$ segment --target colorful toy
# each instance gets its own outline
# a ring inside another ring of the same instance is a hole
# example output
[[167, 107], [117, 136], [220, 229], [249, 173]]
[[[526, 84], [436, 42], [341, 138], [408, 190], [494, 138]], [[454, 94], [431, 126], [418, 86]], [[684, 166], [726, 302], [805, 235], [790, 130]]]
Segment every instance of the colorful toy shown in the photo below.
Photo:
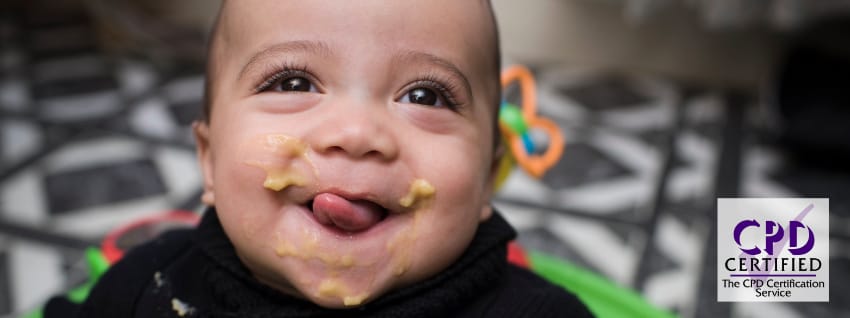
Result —
[[[533, 177], [539, 178], [559, 160], [564, 151], [564, 137], [556, 124], [550, 120], [536, 115], [536, 90], [533, 76], [527, 68], [520, 66], [512, 66], [502, 72], [501, 85], [506, 88], [514, 82], [519, 84], [521, 99], [521, 107], [503, 100], [500, 108], [499, 123], [505, 146], [511, 150], [500, 160], [496, 182], [496, 189], [500, 187], [516, 164]], [[508, 260], [515, 265], [529, 269], [553, 283], [569, 290], [578, 296], [595, 316], [604, 318], [627, 317], [654, 317], [671, 318], [676, 316], [653, 306], [633, 290], [619, 286], [599, 275], [563, 260], [537, 252], [528, 253], [514, 241], [508, 244]], [[530, 133], [535, 129], [546, 133], [550, 139], [547, 145], [536, 144]]]
[[[500, 129], [505, 144], [510, 151], [503, 158], [499, 165], [499, 171], [496, 184], [497, 188], [503, 183], [515, 162], [525, 171], [536, 178], [539, 178], [560, 159], [564, 149], [564, 138], [556, 123], [546, 118], [538, 116], [536, 112], [536, 91], [535, 84], [532, 74], [527, 68], [520, 66], [512, 66], [502, 71], [501, 82], [504, 89], [514, 82], [519, 84], [522, 100], [519, 107], [506, 101], [501, 104], [499, 118]], [[531, 130], [538, 130], [546, 133], [549, 138], [549, 145], [539, 145], [535, 143], [530, 134]]]
[[633, 290], [616, 285], [607, 279], [580, 267], [560, 259], [538, 252], [527, 252], [514, 241], [508, 244], [508, 260], [515, 265], [526, 268], [555, 284], [567, 289], [579, 297], [592, 313], [599, 318], [639, 317], [656, 318], [676, 318], [674, 314], [656, 307], [649, 303], [639, 294]]

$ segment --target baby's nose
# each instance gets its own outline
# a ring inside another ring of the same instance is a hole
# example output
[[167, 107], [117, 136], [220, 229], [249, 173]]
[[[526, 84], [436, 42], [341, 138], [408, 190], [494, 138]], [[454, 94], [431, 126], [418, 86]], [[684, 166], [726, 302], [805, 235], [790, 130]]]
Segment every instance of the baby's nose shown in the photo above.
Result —
[[355, 158], [374, 158], [382, 160], [390, 160], [398, 156], [399, 148], [391, 124], [388, 118], [367, 110], [358, 111], [344, 110], [330, 110], [331, 114], [327, 116], [312, 134], [313, 139], [311, 143], [315, 151], [326, 154], [340, 153]]

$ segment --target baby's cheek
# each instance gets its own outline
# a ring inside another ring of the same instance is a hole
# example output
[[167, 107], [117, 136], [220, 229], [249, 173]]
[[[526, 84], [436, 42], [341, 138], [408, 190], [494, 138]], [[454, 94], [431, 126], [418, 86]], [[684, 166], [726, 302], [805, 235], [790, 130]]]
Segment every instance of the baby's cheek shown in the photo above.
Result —
[[443, 174], [450, 175], [435, 182], [435, 186], [439, 188], [439, 196], [436, 201], [438, 210], [451, 210], [456, 211], [463, 210], [458, 213], [472, 213], [471, 208], [482, 204], [484, 189], [485, 177], [482, 171], [479, 171], [479, 167], [470, 165], [466, 167], [459, 167]]
[[386, 252], [391, 260], [390, 265], [392, 274], [397, 277], [403, 275], [411, 268], [417, 244], [421, 241], [422, 235], [422, 226], [423, 219], [426, 219], [433, 209], [436, 192], [436, 188], [425, 179], [415, 179], [411, 184], [407, 193], [403, 197], [399, 199], [399, 204], [403, 207], [412, 209], [410, 220], [405, 229], [394, 236], [386, 243]]
[[397, 262], [396, 268], [409, 268], [409, 272], [403, 280], [409, 282], [417, 281], [428, 277], [448, 267], [466, 249], [478, 226], [478, 216], [481, 206], [481, 191], [482, 185], [476, 179], [477, 174], [473, 171], [451, 173], [452, 178], [442, 178], [434, 181], [435, 192], [426, 209], [416, 210], [412, 227], [416, 236], [407, 236], [394, 243], [396, 249], [392, 252]]
[[428, 211], [424, 211], [418, 216], [417, 229], [417, 237], [405, 241], [398, 248], [394, 256], [397, 261], [404, 261], [408, 263], [399, 262], [395, 264], [403, 265], [409, 270], [403, 280], [410, 283], [423, 280], [443, 270], [454, 262], [466, 248], [474, 233], [477, 225], [476, 219], [468, 216], [459, 206], [457, 209], [444, 209]]
[[282, 134], [266, 134], [249, 138], [240, 145], [237, 159], [240, 163], [263, 171], [266, 176], [261, 186], [274, 191], [281, 191], [290, 186], [306, 186], [315, 182], [319, 172], [307, 154], [309, 146], [298, 138]]
[[225, 163], [221, 180], [226, 182], [217, 183], [217, 191], [221, 190], [216, 206], [232, 240], [236, 240], [242, 243], [240, 247], [252, 250], [273, 250], [274, 246], [274, 234], [279, 224], [283, 221], [280, 209], [282, 204], [281, 197], [275, 193], [291, 186], [305, 186], [316, 181], [317, 171], [307, 154], [308, 146], [299, 139], [282, 134], [262, 134], [244, 138], [231, 147], [237, 150], [225, 156], [221, 163]]

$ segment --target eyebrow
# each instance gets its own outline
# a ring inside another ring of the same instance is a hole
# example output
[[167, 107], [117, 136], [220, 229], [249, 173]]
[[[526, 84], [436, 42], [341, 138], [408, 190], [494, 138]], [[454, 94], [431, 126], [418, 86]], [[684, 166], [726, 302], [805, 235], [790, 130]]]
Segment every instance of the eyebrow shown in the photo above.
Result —
[[472, 98], [471, 86], [469, 81], [463, 72], [454, 64], [448, 60], [429, 53], [419, 51], [407, 50], [395, 56], [394, 59], [397, 62], [417, 62], [422, 61], [430, 64], [434, 64], [453, 74], [455, 76], [461, 80], [468, 95]]
[[251, 68], [263, 60], [275, 56], [288, 53], [303, 52], [315, 54], [323, 56], [331, 56], [331, 51], [329, 47], [326, 43], [319, 41], [295, 40], [274, 44], [254, 54], [243, 67], [240, 72], [238, 78], [240, 78]]

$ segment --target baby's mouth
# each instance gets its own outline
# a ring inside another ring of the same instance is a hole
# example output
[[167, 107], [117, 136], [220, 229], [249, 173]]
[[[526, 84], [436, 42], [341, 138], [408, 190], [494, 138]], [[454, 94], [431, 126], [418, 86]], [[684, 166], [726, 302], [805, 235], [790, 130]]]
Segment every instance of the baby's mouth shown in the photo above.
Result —
[[314, 216], [319, 223], [323, 225], [336, 228], [344, 232], [351, 233], [366, 231], [383, 220], [388, 214], [388, 209], [372, 201], [361, 199], [348, 199], [339, 195], [325, 192], [317, 195], [312, 200], [307, 203], [307, 207], [312, 211]]

